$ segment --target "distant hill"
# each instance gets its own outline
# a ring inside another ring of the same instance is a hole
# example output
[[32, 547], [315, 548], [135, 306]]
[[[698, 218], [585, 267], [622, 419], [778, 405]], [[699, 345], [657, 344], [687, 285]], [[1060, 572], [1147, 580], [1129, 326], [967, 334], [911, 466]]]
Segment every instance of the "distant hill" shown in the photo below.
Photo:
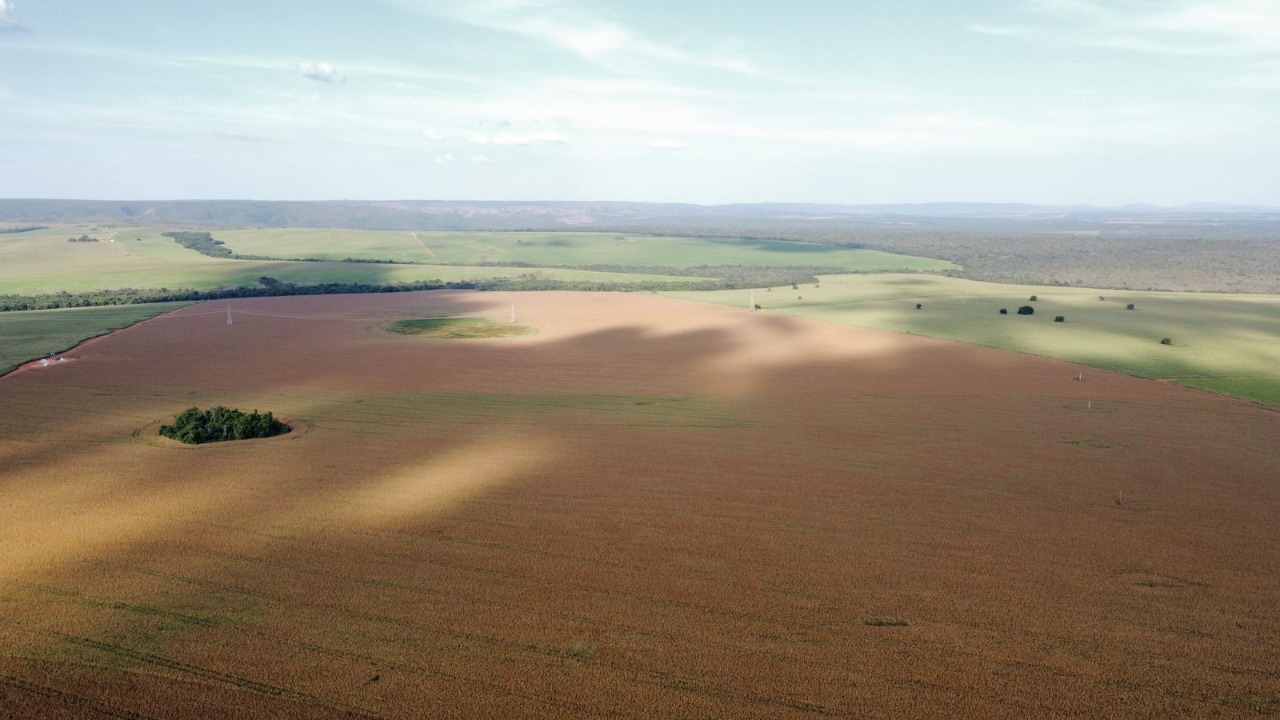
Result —
[[1280, 208], [1216, 204], [1201, 204], [1172, 208], [1138, 205], [1110, 208], [1087, 206], [1053, 206], [1010, 203], [942, 203], [847, 205], [788, 203], [703, 205], [619, 202], [387, 201], [256, 201], [234, 200], [135, 201], [32, 199], [0, 199], [0, 223], [77, 223], [92, 222], [194, 227], [331, 227], [378, 230], [540, 230], [574, 228], [707, 227], [748, 223], [768, 228], [795, 221], [810, 222], [856, 221], [879, 217], [994, 219], [1073, 218], [1082, 219], [1175, 216], [1188, 221], [1204, 215], [1280, 215]]

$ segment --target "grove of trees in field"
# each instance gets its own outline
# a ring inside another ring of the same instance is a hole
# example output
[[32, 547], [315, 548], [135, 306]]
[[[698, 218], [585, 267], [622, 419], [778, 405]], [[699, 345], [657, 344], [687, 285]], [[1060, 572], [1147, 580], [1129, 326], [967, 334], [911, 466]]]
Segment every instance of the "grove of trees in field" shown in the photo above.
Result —
[[289, 426], [275, 419], [270, 411], [262, 415], [256, 411], [245, 413], [239, 410], [217, 406], [211, 409], [202, 411], [196, 407], [191, 407], [177, 416], [173, 424], [163, 425], [159, 430], [160, 435], [188, 444], [200, 444], [225, 441], [272, 437], [290, 432]]

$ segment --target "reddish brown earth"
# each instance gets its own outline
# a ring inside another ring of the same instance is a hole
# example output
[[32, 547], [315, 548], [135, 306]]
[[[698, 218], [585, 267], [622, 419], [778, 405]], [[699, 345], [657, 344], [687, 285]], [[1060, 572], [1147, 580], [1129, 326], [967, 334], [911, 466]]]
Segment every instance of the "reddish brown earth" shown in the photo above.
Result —
[[[1247, 403], [1093, 370], [988, 349], [642, 295], [416, 293], [233, 301], [235, 325], [226, 325], [225, 303], [195, 306], [115, 334], [68, 354], [79, 362], [0, 378], [0, 716], [67, 718], [299, 717], [1246, 717], [1280, 713], [1280, 415]], [[282, 438], [190, 448], [155, 436], [157, 424], [190, 405], [270, 410], [299, 427]], [[474, 312], [506, 319], [512, 303], [535, 337], [455, 342], [404, 337], [378, 330], [388, 319]]]

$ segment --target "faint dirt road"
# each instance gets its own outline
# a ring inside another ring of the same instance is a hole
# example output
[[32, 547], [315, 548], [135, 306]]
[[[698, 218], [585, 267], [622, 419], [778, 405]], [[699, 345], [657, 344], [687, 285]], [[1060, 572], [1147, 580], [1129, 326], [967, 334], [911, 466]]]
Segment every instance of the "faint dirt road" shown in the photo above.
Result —
[[421, 240], [416, 232], [410, 232], [411, 235], [416, 242], [424, 248], [433, 261], [438, 259], [434, 252]]

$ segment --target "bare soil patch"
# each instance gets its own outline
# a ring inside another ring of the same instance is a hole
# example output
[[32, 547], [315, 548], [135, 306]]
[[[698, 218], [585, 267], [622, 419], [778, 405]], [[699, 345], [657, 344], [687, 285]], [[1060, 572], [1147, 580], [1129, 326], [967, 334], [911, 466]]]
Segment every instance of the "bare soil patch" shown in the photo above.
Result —
[[[187, 308], [82, 346], [79, 361], [56, 373], [21, 372], [0, 379], [0, 513], [0, 715], [188, 718], [192, 708], [238, 708], [283, 717], [675, 717], [1250, 717], [1280, 710], [1280, 620], [1276, 620], [1280, 425], [1274, 412], [1210, 394], [1093, 370], [1086, 388], [1070, 364], [933, 340], [636, 294], [440, 293], [234, 300], [235, 325], [226, 325], [225, 303]], [[180, 406], [269, 407], [310, 431], [195, 450], [155, 442], [146, 431]], [[380, 329], [394, 319], [473, 314], [503, 321], [513, 303], [534, 337], [412, 343]]]

